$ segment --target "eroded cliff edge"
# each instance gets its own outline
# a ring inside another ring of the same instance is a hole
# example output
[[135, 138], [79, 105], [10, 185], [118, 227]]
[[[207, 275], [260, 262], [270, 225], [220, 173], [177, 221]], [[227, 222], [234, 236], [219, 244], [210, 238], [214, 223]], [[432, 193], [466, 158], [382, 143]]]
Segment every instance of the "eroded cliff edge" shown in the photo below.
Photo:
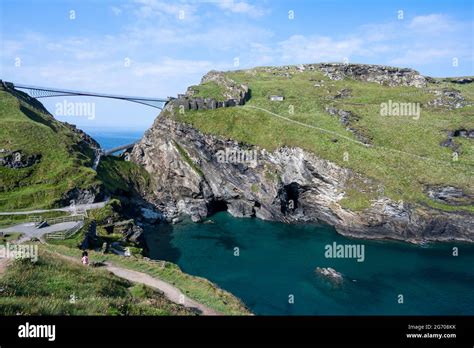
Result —
[[[153, 182], [153, 192], [148, 192], [146, 199], [157, 207], [169, 222], [181, 214], [189, 215], [196, 222], [217, 211], [224, 210], [237, 217], [254, 217], [262, 219], [289, 223], [308, 222], [322, 222], [334, 226], [339, 233], [362, 238], [390, 238], [414, 242], [455, 240], [474, 242], [474, 217], [472, 213], [460, 210], [445, 211], [421, 204], [393, 200], [383, 195], [371, 201], [370, 207], [360, 210], [346, 209], [342, 203], [349, 185], [353, 185], [354, 181], [364, 183], [384, 191], [378, 182], [322, 158], [316, 154], [297, 147], [281, 147], [273, 151], [217, 136], [206, 134], [187, 124], [163, 115], [158, 117], [142, 139], [134, 148], [131, 157], [133, 161], [143, 166], [151, 175]], [[241, 153], [245, 152], [255, 154], [256, 160], [251, 163], [239, 163], [219, 160], [223, 153]], [[409, 79], [413, 76], [416, 86], [424, 86], [425, 79], [408, 70], [410, 77], [402, 79], [403, 84], [411, 84]], [[163, 113], [169, 112], [174, 107], [183, 104], [181, 100], [166, 107]], [[400, 77], [400, 72], [396, 71], [391, 77]]]

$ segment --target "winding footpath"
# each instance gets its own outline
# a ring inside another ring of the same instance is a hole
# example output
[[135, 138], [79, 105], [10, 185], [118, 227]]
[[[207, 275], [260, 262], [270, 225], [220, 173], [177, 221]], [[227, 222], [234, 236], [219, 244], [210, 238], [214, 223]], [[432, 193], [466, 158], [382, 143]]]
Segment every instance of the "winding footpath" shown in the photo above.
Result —
[[119, 277], [135, 283], [140, 283], [159, 290], [172, 302], [183, 305], [190, 309], [197, 309], [203, 315], [221, 315], [220, 313], [204, 305], [193, 300], [182, 294], [180, 290], [168, 283], [144, 273], [115, 266], [110, 264], [106, 264], [106, 269], [110, 272]]
[[[186, 296], [176, 287], [164, 281], [153, 277], [145, 273], [113, 265], [106, 262], [104, 268], [116, 276], [130, 281], [134, 283], [140, 283], [158, 290], [163, 293], [164, 296], [174, 303], [182, 305], [192, 310], [197, 310], [201, 315], [216, 316], [222, 314]], [[55, 252], [53, 253], [62, 258], [77, 263], [81, 263], [78, 259]]]

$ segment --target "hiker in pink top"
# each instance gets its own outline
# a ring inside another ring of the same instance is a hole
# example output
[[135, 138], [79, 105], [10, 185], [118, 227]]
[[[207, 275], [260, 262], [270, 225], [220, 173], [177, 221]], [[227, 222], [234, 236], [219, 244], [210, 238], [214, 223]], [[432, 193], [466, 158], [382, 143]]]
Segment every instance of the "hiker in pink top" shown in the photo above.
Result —
[[83, 251], [82, 256], [82, 261], [83, 265], [88, 266], [89, 262], [89, 260], [87, 251]]

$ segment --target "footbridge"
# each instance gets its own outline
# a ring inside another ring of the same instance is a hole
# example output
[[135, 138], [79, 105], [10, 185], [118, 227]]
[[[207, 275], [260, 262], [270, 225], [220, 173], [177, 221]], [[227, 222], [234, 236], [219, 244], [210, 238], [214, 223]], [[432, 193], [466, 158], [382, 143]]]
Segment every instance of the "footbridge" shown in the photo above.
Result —
[[37, 99], [42, 98], [69, 96], [82, 96], [106, 98], [119, 100], [123, 100], [141, 104], [162, 110], [166, 103], [172, 99], [171, 97], [163, 98], [160, 97], [154, 98], [135, 96], [129, 96], [109, 94], [63, 89], [59, 88], [43, 87], [27, 85], [12, 82], [0, 81], [5, 89], [15, 89], [22, 90], [32, 97]]
[[[43, 87], [28, 85], [0, 80], [0, 85], [6, 90], [14, 91], [15, 90], [21, 90], [26, 93], [31, 97], [37, 99], [44, 98], [68, 96], [77, 96], [96, 97], [123, 100], [145, 105], [162, 110], [165, 105], [174, 98], [170, 97], [164, 98], [159, 97], [155, 98], [135, 96], [129, 96], [109, 94], [103, 93], [89, 92], [48, 87]], [[96, 171], [102, 157], [111, 155], [117, 152], [131, 148], [136, 144], [136, 142], [119, 146], [107, 150], [101, 149], [96, 150], [94, 162], [92, 168]]]
[[118, 146], [111, 149], [102, 151], [102, 155], [108, 156], [119, 151], [125, 150], [133, 147], [137, 142], [133, 142], [135, 143], [132, 143], [125, 145]]

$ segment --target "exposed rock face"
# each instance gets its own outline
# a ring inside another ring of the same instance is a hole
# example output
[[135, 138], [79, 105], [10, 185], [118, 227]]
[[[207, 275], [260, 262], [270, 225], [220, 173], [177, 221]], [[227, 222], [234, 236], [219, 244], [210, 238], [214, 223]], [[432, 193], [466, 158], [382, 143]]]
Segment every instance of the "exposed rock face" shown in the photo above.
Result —
[[441, 146], [450, 148], [454, 151], [459, 152], [460, 145], [453, 140], [457, 137], [467, 138], [470, 139], [474, 139], [474, 129], [470, 129], [470, 130], [461, 128], [463, 129], [457, 129], [453, 131], [448, 131], [448, 136], [446, 140], [443, 140], [440, 144]]
[[351, 93], [352, 93], [351, 89], [345, 88], [341, 89], [343, 90], [338, 91], [334, 97], [334, 99], [342, 99], [346, 98], [351, 97]]
[[234, 81], [226, 76], [224, 73], [217, 71], [211, 71], [202, 77], [201, 84], [209, 82], [214, 82], [223, 87], [225, 91], [223, 95], [226, 100], [230, 99], [239, 100], [246, 98], [249, 89], [247, 85], [242, 84], [238, 84]]
[[440, 90], [434, 90], [433, 92], [437, 97], [428, 103], [429, 106], [436, 107], [440, 107], [450, 109], [454, 109], [461, 108], [465, 106], [470, 105], [469, 104], [462, 95], [460, 91], [455, 89], [445, 88]]
[[82, 147], [89, 147], [93, 149], [93, 150], [98, 149], [100, 149], [100, 144], [94, 139], [86, 133], [80, 129], [78, 129], [75, 125], [64, 122], [63, 124], [80, 137], [81, 141], [79, 145]]
[[[436, 83], [436, 80], [422, 75], [418, 72], [412, 69], [392, 67], [379, 65], [355, 64], [331, 63], [318, 63], [316, 64], [304, 64], [296, 66], [268, 67], [258, 68], [263, 71], [278, 76], [290, 78], [295, 74], [310, 70], [319, 70], [331, 80], [337, 81], [346, 78], [351, 78], [357, 80], [376, 83], [388, 86], [411, 86], [419, 88], [426, 87], [428, 82]], [[322, 83], [317, 83], [316, 87], [320, 87]]]
[[37, 154], [27, 155], [23, 154], [22, 151], [8, 151], [4, 149], [0, 149], [0, 166], [2, 166], [13, 169], [19, 169], [28, 167], [32, 166], [41, 160], [41, 154]]
[[464, 192], [460, 189], [455, 187], [449, 186], [441, 186], [439, 187], [428, 187], [427, 192], [429, 197], [442, 203], [453, 205], [467, 205], [474, 204], [474, 196]]
[[444, 79], [444, 81], [445, 81], [458, 84], [468, 84], [474, 82], [474, 79], [469, 77], [465, 77], [467, 78], [452, 78]]
[[353, 125], [354, 123], [359, 121], [360, 119], [359, 117], [350, 111], [343, 110], [328, 106], [325, 109], [330, 115], [334, 116], [338, 116], [341, 124], [345, 126], [347, 130], [351, 131], [357, 138], [360, 141], [366, 144], [370, 144], [370, 139], [357, 129]]
[[81, 204], [89, 204], [94, 202], [98, 193], [95, 188], [87, 189], [74, 188], [65, 194], [60, 203], [62, 206], [72, 204], [76, 205]]
[[[154, 192], [149, 198], [153, 204], [162, 210], [166, 219], [171, 220], [181, 213], [189, 214], [196, 222], [216, 211], [225, 210], [237, 217], [251, 217], [284, 222], [323, 222], [333, 225], [340, 233], [365, 238], [390, 238], [415, 241], [428, 240], [459, 240], [474, 241], [474, 216], [464, 213], [447, 213], [428, 208], [397, 203], [387, 198], [381, 198], [373, 202], [371, 207], [361, 212], [354, 212], [343, 208], [340, 203], [345, 194], [345, 183], [356, 174], [298, 148], [280, 148], [271, 153], [257, 148], [249, 147], [231, 140], [205, 135], [193, 128], [164, 117], [159, 117], [141, 141], [134, 147], [131, 159], [144, 166], [154, 179]], [[245, 163], [218, 160], [217, 152], [230, 148], [236, 151], [257, 151], [256, 161]], [[366, 182], [371, 180], [360, 178]]]
[[429, 79], [414, 70], [405, 68], [400, 68], [377, 65], [351, 64], [334, 64], [317, 64], [318, 68], [328, 77], [332, 80], [341, 80], [347, 77], [362, 81], [378, 83], [378, 84], [390, 86], [402, 86], [425, 87]]

